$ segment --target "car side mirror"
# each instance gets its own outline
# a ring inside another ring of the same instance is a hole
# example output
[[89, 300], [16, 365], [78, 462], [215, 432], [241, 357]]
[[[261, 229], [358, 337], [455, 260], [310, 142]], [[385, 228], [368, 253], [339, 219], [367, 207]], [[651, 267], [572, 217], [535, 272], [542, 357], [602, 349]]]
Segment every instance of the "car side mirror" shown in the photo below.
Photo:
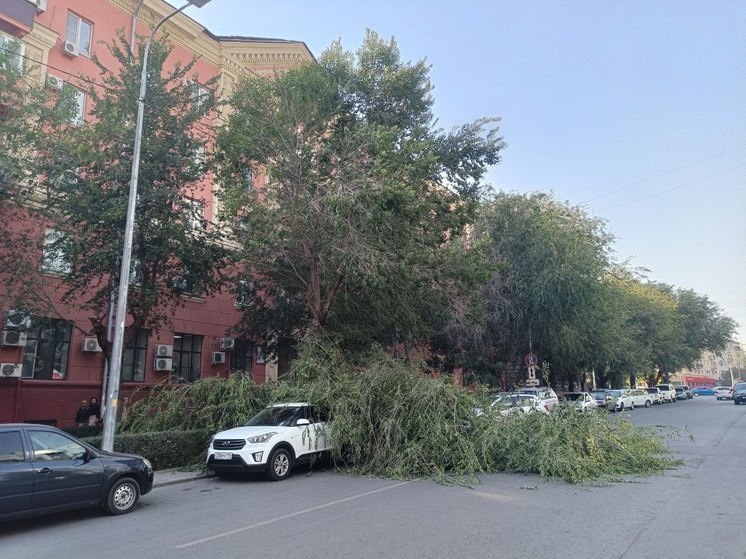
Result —
[[301, 426], [310, 425], [310, 421], [308, 419], [302, 418], [300, 419], [298, 419], [296, 423], [296, 426]]

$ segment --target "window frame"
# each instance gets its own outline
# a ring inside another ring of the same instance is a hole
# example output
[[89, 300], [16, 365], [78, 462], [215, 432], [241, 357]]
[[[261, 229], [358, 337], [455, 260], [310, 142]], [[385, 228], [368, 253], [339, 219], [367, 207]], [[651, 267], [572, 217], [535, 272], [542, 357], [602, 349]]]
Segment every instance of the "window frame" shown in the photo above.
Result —
[[[172, 379], [177, 382], [193, 383], [201, 378], [201, 368], [202, 352], [204, 344], [204, 337], [200, 335], [181, 333], [174, 333], [173, 356], [173, 364]], [[188, 363], [185, 368], [183, 361], [186, 356]], [[185, 341], [189, 341], [188, 347], [185, 347]], [[184, 369], [188, 369], [188, 374], [185, 375]], [[195, 350], [195, 345], [198, 346]]]
[[[0, 40], [2, 40], [0, 47], [10, 54], [10, 58], [11, 62], [20, 73], [24, 73], [25, 51], [25, 43], [17, 38], [1, 31], [0, 32]], [[19, 48], [15, 51], [11, 51], [8, 45], [14, 45]]]
[[65, 238], [65, 233], [56, 229], [50, 228], [45, 228], [41, 267], [42, 272], [61, 275], [69, 274], [72, 270], [72, 265], [69, 261], [64, 253], [59, 246], [55, 247], [52, 246], [60, 242]]
[[[145, 371], [147, 360], [147, 349], [150, 332], [146, 329], [137, 329], [133, 342], [134, 345], [130, 344], [123, 348], [121, 368], [121, 378], [122, 382], [145, 382]], [[130, 354], [132, 355], [131, 362], [127, 362]], [[139, 366], [139, 374], [137, 372]]]
[[[27, 341], [22, 353], [22, 378], [38, 380], [67, 380], [67, 374], [72, 332], [72, 324], [66, 320], [43, 317], [33, 317], [31, 326], [26, 330], [27, 336]], [[61, 375], [62, 379], [54, 379], [55, 370]], [[41, 360], [42, 366], [38, 366]]]
[[[65, 41], [73, 42], [76, 45], [77, 53], [91, 59], [91, 47], [93, 43], [93, 23], [85, 19], [73, 12], [68, 11], [66, 20], [65, 37]], [[81, 29], [84, 23], [88, 28], [88, 41], [84, 48], [82, 48], [81, 41]], [[75, 28], [73, 32], [70, 27], [71, 20], [75, 23]]]

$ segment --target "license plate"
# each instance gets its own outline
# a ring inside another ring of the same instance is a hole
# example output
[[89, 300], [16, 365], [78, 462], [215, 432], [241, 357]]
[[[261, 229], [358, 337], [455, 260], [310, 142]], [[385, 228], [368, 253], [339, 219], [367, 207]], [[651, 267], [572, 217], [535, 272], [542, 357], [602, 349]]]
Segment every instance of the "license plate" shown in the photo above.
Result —
[[228, 452], [215, 452], [214, 457], [217, 460], [231, 460], [232, 458], [232, 453]]

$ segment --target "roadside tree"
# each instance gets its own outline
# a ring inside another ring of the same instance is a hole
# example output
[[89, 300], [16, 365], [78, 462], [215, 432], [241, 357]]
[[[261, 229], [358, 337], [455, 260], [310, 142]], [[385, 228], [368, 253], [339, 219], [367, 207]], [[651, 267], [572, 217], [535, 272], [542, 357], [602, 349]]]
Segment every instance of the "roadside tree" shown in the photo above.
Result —
[[[498, 162], [502, 145], [493, 119], [484, 119], [446, 133], [435, 128], [428, 66], [424, 62], [402, 63], [395, 41], [385, 42], [371, 31], [355, 55], [334, 43], [315, 64], [306, 64], [268, 78], [250, 77], [242, 83], [230, 101], [231, 113], [218, 141], [219, 167], [227, 210], [237, 221], [245, 277], [246, 328], [267, 342], [271, 352], [322, 331], [349, 348], [369, 345], [372, 340], [387, 345], [430, 338], [442, 325], [448, 302], [457, 294], [457, 274], [446, 271], [445, 264], [454, 253], [447, 248], [461, 242], [465, 226], [471, 221], [483, 189], [482, 179], [487, 167]], [[262, 185], [246, 179], [259, 170], [268, 178]]]

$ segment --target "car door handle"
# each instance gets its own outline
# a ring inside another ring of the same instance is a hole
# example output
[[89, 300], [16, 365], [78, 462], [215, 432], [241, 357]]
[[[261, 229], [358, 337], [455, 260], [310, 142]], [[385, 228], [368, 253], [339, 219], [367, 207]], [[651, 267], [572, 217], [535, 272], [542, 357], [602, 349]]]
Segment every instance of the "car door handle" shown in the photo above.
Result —
[[51, 468], [45, 467], [38, 470], [37, 469], [37, 473], [42, 474], [47, 474], [52, 472]]

